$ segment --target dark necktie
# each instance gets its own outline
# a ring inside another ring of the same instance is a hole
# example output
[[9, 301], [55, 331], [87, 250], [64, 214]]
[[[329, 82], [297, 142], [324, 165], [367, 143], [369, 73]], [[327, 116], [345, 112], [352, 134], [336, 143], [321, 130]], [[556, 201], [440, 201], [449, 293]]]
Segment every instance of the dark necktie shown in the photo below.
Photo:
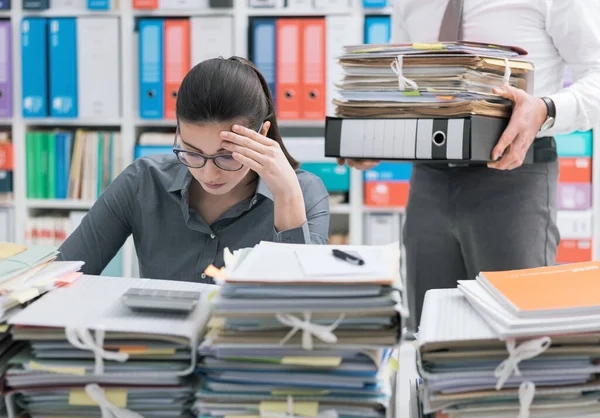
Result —
[[462, 17], [464, 0], [449, 0], [440, 28], [439, 37], [439, 42], [450, 42], [462, 40]]

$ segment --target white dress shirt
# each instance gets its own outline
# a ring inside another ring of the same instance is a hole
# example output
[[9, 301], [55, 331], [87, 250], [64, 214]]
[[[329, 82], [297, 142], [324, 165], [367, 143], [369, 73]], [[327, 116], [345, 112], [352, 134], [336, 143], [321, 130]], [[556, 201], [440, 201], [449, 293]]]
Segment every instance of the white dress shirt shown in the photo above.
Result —
[[[556, 106], [556, 120], [553, 128], [544, 132], [545, 136], [579, 130], [583, 131], [598, 127], [600, 120], [600, 2], [596, 0], [464, 0], [463, 23], [463, 40], [517, 46], [529, 52], [524, 58], [535, 65], [534, 94], [539, 97], [547, 96], [553, 99]], [[395, 0], [392, 24], [392, 43], [427, 42], [436, 42], [448, 0]], [[565, 66], [571, 67], [574, 83], [566, 88], [562, 88]]]

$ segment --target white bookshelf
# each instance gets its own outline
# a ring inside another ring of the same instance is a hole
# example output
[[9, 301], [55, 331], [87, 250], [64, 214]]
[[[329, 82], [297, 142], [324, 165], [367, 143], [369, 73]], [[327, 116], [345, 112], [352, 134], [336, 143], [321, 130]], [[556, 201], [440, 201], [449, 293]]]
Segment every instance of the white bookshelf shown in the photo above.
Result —
[[[11, 127], [14, 147], [13, 202], [0, 203], [1, 207], [14, 207], [14, 226], [13, 235], [18, 243], [24, 242], [27, 217], [43, 210], [88, 210], [95, 203], [91, 201], [52, 199], [28, 199], [26, 195], [25, 132], [38, 128], [65, 127], [98, 129], [115, 128], [121, 131], [121, 150], [125, 164], [132, 163], [137, 137], [140, 131], [175, 127], [175, 120], [161, 120], [139, 119], [138, 106], [137, 35], [134, 31], [136, 18], [153, 17], [233, 16], [234, 54], [247, 57], [249, 21], [251, 17], [267, 16], [276, 17], [343, 16], [354, 17], [357, 24], [351, 28], [352, 32], [363, 34], [364, 15], [391, 14], [391, 8], [379, 9], [362, 9], [362, 0], [348, 0], [348, 7], [325, 9], [248, 8], [246, 0], [234, 0], [234, 7], [230, 9], [221, 8], [188, 10], [133, 10], [132, 0], [120, 0], [120, 10], [107, 11], [69, 10], [53, 9], [42, 11], [22, 10], [22, 0], [12, 0], [11, 11], [0, 11], [0, 18], [11, 18], [12, 25], [13, 79], [13, 118], [0, 120], [0, 127]], [[109, 16], [119, 18], [121, 31], [120, 42], [121, 98], [121, 117], [113, 120], [96, 120], [59, 118], [23, 119], [21, 112], [21, 45], [20, 20], [28, 16], [55, 17]], [[363, 243], [364, 214], [376, 211], [363, 206], [363, 181], [362, 172], [351, 170], [350, 202], [332, 206], [331, 211], [334, 224], [347, 223], [350, 243]], [[324, 121], [286, 121], [279, 121], [280, 128], [309, 129], [324, 129]], [[133, 246], [131, 237], [124, 248], [123, 260], [124, 276], [135, 274]], [[377, 212], [396, 213], [402, 212], [383, 208]]]

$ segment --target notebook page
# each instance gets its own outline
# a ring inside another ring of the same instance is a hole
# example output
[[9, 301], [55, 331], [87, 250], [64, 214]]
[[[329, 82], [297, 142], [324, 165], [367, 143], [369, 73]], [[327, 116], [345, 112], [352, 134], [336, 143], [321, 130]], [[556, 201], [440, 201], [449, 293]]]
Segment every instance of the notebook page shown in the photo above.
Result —
[[498, 339], [498, 336], [472, 307], [458, 289], [438, 289], [428, 291], [425, 296], [421, 321], [419, 329], [418, 339], [420, 347], [429, 343], [492, 339]]
[[[359, 283], [382, 282], [393, 282], [399, 274], [399, 246], [380, 246], [376, 247], [358, 246], [327, 246], [286, 244], [267, 242], [261, 242], [247, 255], [243, 261], [238, 263], [233, 270], [228, 272], [228, 281], [237, 282], [249, 281], [280, 283], [302, 282]], [[342, 274], [332, 274], [332, 269], [316, 264], [312, 267], [308, 267], [313, 275], [306, 274], [303, 269], [308, 262], [301, 263], [297, 255], [297, 251], [306, 249], [314, 246], [315, 250], [330, 255], [333, 248], [338, 248], [344, 251], [357, 252], [374, 251], [378, 251], [384, 254], [379, 262], [381, 268], [373, 272], [369, 272], [358, 275]]]

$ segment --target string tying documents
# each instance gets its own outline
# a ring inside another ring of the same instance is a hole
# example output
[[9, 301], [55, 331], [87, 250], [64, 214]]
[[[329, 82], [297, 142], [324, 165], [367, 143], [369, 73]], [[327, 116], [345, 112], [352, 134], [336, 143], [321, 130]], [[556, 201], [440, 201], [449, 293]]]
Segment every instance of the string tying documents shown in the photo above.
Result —
[[522, 382], [519, 388], [519, 399], [520, 409], [518, 418], [530, 418], [530, 411], [529, 411], [535, 395], [535, 383], [528, 381]]
[[311, 323], [311, 312], [304, 312], [304, 321], [290, 314], [285, 314], [277, 313], [276, 318], [279, 322], [292, 328], [288, 334], [280, 341], [280, 345], [284, 345], [289, 339], [293, 337], [298, 330], [303, 330], [302, 339], [302, 347], [306, 350], [313, 350], [313, 335], [322, 341], [328, 343], [333, 344], [337, 342], [337, 337], [333, 332], [343, 320], [345, 316], [342, 312], [336, 321], [330, 325], [323, 325]]
[[104, 350], [104, 343], [105, 331], [102, 329], [96, 329], [95, 334], [95, 340], [92, 336], [91, 331], [83, 327], [67, 327], [65, 329], [66, 337], [70, 344], [77, 348], [84, 350], [92, 351], [95, 356], [95, 374], [104, 374], [104, 365], [103, 360], [112, 360], [120, 362], [125, 362], [129, 357], [128, 353], [114, 352]]
[[[309, 415], [305, 413], [296, 413], [296, 409], [302, 409], [300, 408], [295, 408], [294, 401], [292, 396], [287, 396], [287, 403], [286, 408], [288, 409], [284, 412], [266, 410], [261, 405], [260, 412], [260, 417], [263, 418], [338, 418], [339, 416], [336, 410], [327, 410], [320, 412], [317, 411], [316, 415], [312, 414]], [[317, 409], [319, 405], [315, 403], [316, 407]]]
[[407, 86], [411, 88], [408, 90], [418, 90], [419, 88], [417, 84], [413, 81], [403, 76], [403, 60], [402, 55], [398, 55], [392, 63], [391, 68], [396, 75], [397, 75], [398, 79], [399, 90], [403, 91], [407, 90]]
[[143, 418], [143, 416], [137, 413], [124, 408], [120, 408], [110, 403], [106, 397], [103, 389], [98, 384], [89, 384], [85, 386], [85, 391], [92, 400], [100, 406], [102, 418]]
[[521, 343], [517, 348], [515, 339], [507, 339], [506, 346], [509, 353], [509, 357], [499, 364], [495, 370], [494, 374], [498, 381], [496, 386], [496, 390], [500, 390], [512, 375], [522, 376], [518, 365], [521, 361], [534, 358], [545, 351], [551, 344], [551, 339], [548, 337], [539, 338], [530, 340]]

